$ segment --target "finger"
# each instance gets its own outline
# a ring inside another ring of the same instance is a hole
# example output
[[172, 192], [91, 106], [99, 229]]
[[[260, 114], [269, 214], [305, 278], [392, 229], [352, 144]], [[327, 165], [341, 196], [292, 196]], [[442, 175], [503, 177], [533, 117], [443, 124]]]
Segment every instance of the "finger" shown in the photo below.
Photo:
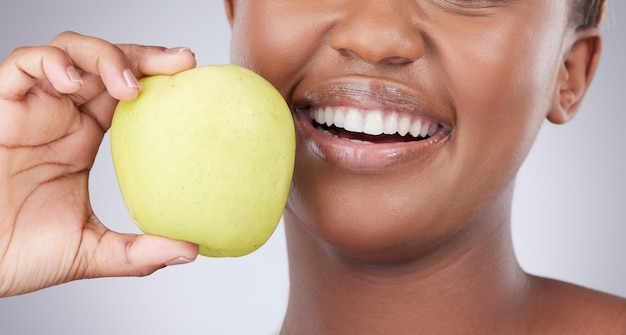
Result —
[[101, 79], [98, 75], [93, 74], [79, 70], [83, 83], [79, 90], [68, 95], [68, 96], [76, 106], [80, 106], [86, 103], [91, 100], [95, 97], [103, 93], [108, 94], [107, 90], [104, 84]]
[[126, 56], [122, 50], [116, 46], [104, 40], [71, 32], [65, 32], [54, 38], [49, 44], [63, 50], [69, 55], [76, 66], [85, 71], [99, 76], [109, 92], [115, 98], [121, 100], [130, 100], [135, 99], [139, 91], [140, 86], [134, 74], [130, 69], [130, 64]]
[[[131, 72], [138, 78], [148, 75], [163, 74], [171, 74], [195, 67], [196, 63], [195, 56], [190, 49], [184, 47], [167, 49], [163, 47], [158, 47], [135, 45], [128, 45], [119, 45], [119, 48], [126, 54]], [[70, 96], [76, 105], [81, 105], [99, 95], [105, 88], [100, 77], [94, 74], [86, 72], [81, 75], [85, 84], [81, 89]]]
[[85, 273], [87, 278], [104, 277], [137, 276], [145, 276], [166, 266], [188, 263], [194, 261], [198, 254], [198, 246], [192, 243], [174, 240], [151, 235], [143, 235], [123, 234], [107, 231], [99, 240], [96, 251]]
[[173, 74], [195, 67], [196, 63], [195, 54], [189, 48], [185, 47], [166, 48], [162, 47], [127, 44], [121, 44], [117, 46], [126, 53], [129, 59], [132, 71], [140, 78], [147, 75], [168, 74]]
[[93, 98], [89, 101], [80, 106], [80, 111], [88, 115], [96, 121], [101, 130], [105, 133], [110, 128], [112, 121], [112, 117], [115, 109], [117, 105], [118, 101], [112, 98], [105, 90], [98, 95]]
[[44, 46], [40, 47], [22, 47], [14, 50], [0, 67], [0, 98], [12, 100], [21, 100], [24, 96], [39, 79], [47, 79], [56, 90], [61, 93], [72, 93], [78, 90], [82, 85], [82, 79], [79, 74], [73, 66], [71, 61], [66, 53], [62, 50], [54, 47]]
[[195, 55], [187, 48], [169, 48], [124, 44], [117, 46], [98, 38], [86, 36], [71, 32], [66, 32], [57, 36], [50, 44], [64, 50], [69, 54], [76, 65], [86, 71], [101, 77], [104, 84], [112, 96], [119, 100], [131, 100], [137, 97], [140, 86], [136, 78], [147, 75], [176, 73], [196, 66]]

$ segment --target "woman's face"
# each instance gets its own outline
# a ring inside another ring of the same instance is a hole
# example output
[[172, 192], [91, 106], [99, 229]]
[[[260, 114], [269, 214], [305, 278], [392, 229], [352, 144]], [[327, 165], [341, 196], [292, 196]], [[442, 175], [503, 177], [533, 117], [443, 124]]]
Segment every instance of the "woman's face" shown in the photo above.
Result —
[[281, 92], [292, 109], [297, 131], [297, 154], [293, 185], [287, 207], [288, 216], [327, 242], [353, 256], [373, 260], [386, 260], [408, 257], [438, 243], [471, 224], [495, 216], [506, 220], [514, 176], [532, 144], [540, 126], [554, 104], [563, 58], [569, 8], [569, 1], [521, 0], [516, 1], [410, 0], [385, 1], [371, 0], [233, 0], [232, 62], [252, 69], [271, 81]]

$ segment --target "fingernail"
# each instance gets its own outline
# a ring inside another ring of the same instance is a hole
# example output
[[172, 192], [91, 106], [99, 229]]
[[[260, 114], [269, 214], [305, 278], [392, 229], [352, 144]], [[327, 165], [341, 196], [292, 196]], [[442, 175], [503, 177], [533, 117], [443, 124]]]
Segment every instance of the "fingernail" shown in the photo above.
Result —
[[190, 48], [186, 47], [174, 47], [176, 48], [171, 48], [165, 49], [165, 52], [169, 54], [176, 55], [186, 52], [191, 52]]
[[177, 257], [179, 258], [175, 258], [169, 261], [164, 263], [165, 266], [171, 266], [185, 264], [192, 262], [193, 261], [185, 257]]
[[128, 69], [123, 71], [123, 76], [126, 83], [127, 87], [132, 88], [141, 89], [141, 85], [140, 84], [134, 75], [131, 70]]
[[82, 85], [84, 83], [80, 75], [74, 66], [69, 66], [67, 69], [67, 74], [71, 82], [78, 83]]

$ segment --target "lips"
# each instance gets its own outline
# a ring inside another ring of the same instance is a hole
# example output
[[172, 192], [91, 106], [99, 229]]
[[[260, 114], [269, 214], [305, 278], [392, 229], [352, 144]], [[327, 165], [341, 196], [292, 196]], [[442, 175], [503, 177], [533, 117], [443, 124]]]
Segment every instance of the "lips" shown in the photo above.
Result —
[[360, 78], [344, 78], [340, 81], [331, 81], [310, 89], [299, 88], [294, 91], [293, 107], [296, 124], [296, 128], [308, 154], [338, 168], [358, 172], [380, 172], [411, 161], [430, 157], [451, 135], [453, 116], [452, 108], [444, 102], [429, 102], [418, 93], [397, 84], [358, 77]]

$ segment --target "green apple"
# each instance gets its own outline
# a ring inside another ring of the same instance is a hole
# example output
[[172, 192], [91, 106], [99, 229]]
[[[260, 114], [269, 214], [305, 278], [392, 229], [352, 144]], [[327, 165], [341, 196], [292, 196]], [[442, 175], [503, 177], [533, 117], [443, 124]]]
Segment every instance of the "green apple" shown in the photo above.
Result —
[[122, 197], [132, 220], [145, 233], [193, 242], [199, 245], [200, 254], [207, 256], [241, 256], [258, 249], [269, 239], [279, 222], [285, 206], [292, 178], [295, 155], [295, 131], [290, 109], [278, 91], [267, 81], [252, 71], [233, 65], [207, 65], [172, 75], [151, 76], [141, 79], [142, 89], [137, 99], [118, 103], [113, 118], [110, 136], [113, 162]]

